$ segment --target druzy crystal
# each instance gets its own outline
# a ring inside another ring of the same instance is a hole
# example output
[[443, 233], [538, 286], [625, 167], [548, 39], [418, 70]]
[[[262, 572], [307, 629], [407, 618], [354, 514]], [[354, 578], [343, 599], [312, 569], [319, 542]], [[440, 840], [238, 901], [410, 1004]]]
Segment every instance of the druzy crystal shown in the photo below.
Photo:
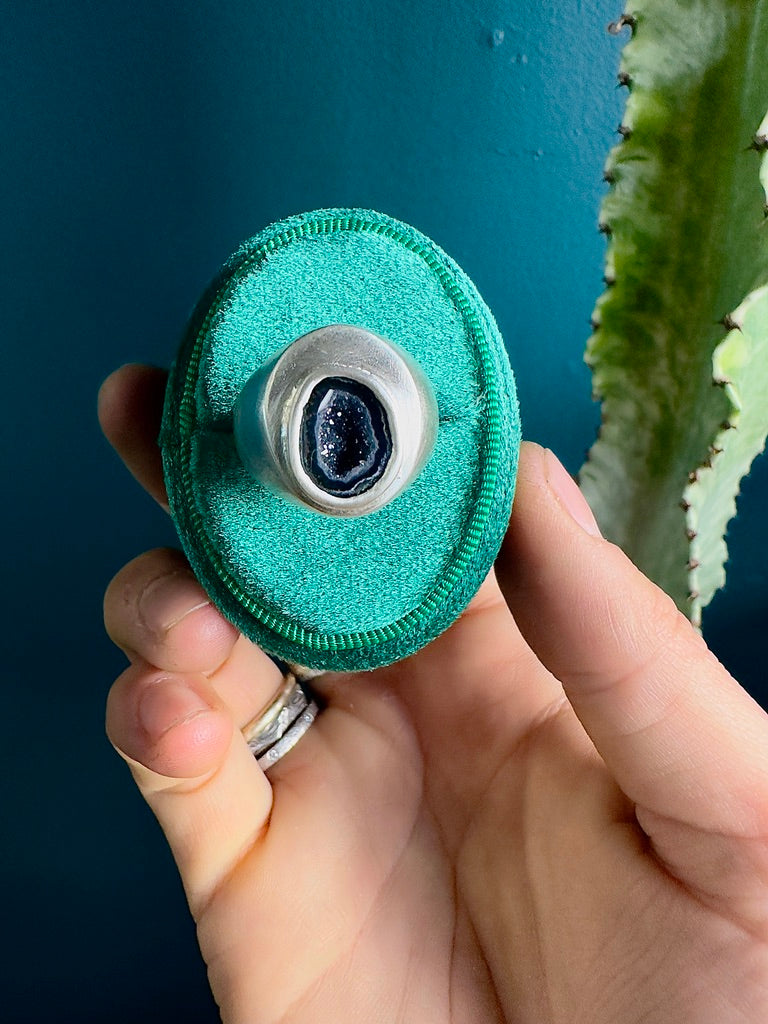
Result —
[[320, 381], [313, 389], [303, 411], [300, 430], [301, 459], [304, 470], [320, 489], [334, 496], [351, 497], [367, 492], [383, 474], [392, 452], [392, 444], [386, 413], [373, 391], [358, 381], [341, 377], [328, 377]]

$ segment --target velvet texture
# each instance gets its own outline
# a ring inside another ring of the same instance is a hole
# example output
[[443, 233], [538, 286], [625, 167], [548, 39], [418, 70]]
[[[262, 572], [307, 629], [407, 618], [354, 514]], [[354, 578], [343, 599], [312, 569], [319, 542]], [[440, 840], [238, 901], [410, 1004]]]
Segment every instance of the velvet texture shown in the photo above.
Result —
[[[408, 226], [371, 211], [324, 210], [276, 223], [238, 249], [204, 296], [192, 318], [170, 378], [161, 441], [172, 513], [191, 565], [214, 601], [236, 626], [275, 657], [315, 668], [346, 670], [372, 668], [409, 655], [450, 625], [475, 593], [497, 554], [511, 508], [520, 436], [514, 381], [497, 327], [468, 277], [433, 243]], [[269, 490], [246, 471], [237, 454], [232, 431], [234, 403], [249, 377], [302, 334], [335, 322], [361, 326], [392, 341], [410, 353], [430, 380], [438, 403], [439, 425], [435, 449], [416, 481], [380, 511], [356, 518], [328, 517]]]

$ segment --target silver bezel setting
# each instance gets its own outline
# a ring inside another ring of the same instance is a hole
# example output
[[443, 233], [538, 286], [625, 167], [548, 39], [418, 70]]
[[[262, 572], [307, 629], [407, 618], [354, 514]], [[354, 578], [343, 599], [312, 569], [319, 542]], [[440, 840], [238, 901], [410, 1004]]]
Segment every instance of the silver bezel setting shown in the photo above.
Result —
[[[328, 515], [352, 517], [370, 514], [391, 502], [415, 478], [431, 454], [437, 435], [438, 412], [435, 397], [425, 375], [412, 359], [397, 346], [364, 328], [336, 323], [310, 332], [292, 342], [272, 364], [259, 370], [246, 382], [235, 407], [234, 434], [240, 458], [254, 476], [311, 508]], [[380, 478], [366, 492], [351, 496], [330, 495], [315, 484], [303, 467], [300, 449], [300, 434], [303, 411], [315, 387], [325, 378], [346, 377], [368, 387], [380, 403], [387, 417], [392, 446], [391, 456]]]

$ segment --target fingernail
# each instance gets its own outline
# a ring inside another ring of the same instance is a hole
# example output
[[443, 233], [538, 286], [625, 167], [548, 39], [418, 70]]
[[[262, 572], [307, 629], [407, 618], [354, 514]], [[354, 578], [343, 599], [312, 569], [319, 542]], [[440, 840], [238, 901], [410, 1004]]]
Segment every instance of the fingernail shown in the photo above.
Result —
[[560, 503], [574, 520], [589, 534], [597, 537], [602, 536], [594, 516], [587, 502], [577, 484], [551, 450], [545, 450], [547, 482]]
[[138, 617], [142, 625], [150, 632], [161, 637], [188, 615], [211, 604], [210, 600], [191, 572], [186, 569], [179, 569], [169, 574], [158, 577], [150, 582], [140, 596], [138, 604]]
[[213, 710], [203, 698], [182, 681], [169, 678], [162, 678], [149, 683], [140, 698], [137, 712], [140, 725], [151, 741], [157, 741], [172, 728], [195, 717]]

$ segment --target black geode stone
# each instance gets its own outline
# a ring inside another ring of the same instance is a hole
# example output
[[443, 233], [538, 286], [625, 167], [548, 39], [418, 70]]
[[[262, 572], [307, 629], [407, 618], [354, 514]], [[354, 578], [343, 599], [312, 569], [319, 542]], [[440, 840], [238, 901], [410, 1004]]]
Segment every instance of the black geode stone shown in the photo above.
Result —
[[392, 453], [391, 435], [385, 410], [371, 389], [358, 381], [341, 377], [326, 377], [315, 386], [303, 410], [300, 431], [301, 460], [304, 470], [316, 485], [325, 492], [334, 496], [351, 497], [367, 492], [383, 474]]

